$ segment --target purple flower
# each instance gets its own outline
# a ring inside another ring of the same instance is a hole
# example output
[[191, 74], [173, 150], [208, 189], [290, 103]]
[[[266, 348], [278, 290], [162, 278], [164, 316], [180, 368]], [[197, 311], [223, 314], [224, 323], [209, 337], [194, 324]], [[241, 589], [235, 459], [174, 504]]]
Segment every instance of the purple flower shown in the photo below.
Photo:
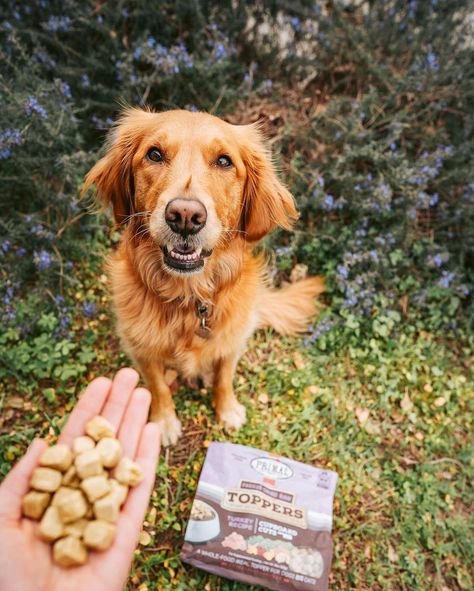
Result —
[[0, 246], [0, 251], [4, 252], [2, 253], [7, 253], [10, 249], [11, 248], [11, 244], [10, 240], [7, 239], [3, 241]]
[[334, 205], [334, 197], [331, 195], [326, 193], [324, 203], [325, 208], [330, 209], [332, 209]]
[[83, 313], [86, 318], [93, 318], [97, 313], [97, 306], [95, 303], [91, 302], [87, 302], [83, 304]]
[[20, 247], [16, 250], [15, 255], [18, 257], [23, 257], [26, 253], [26, 249], [24, 247]]
[[50, 16], [50, 17], [46, 25], [47, 29], [53, 32], [65, 32], [69, 29], [71, 21], [70, 17], [66, 16]]
[[30, 116], [34, 113], [36, 113], [43, 119], [47, 119], [48, 116], [46, 110], [40, 105], [35, 97], [30, 96], [25, 106], [26, 115]]
[[214, 54], [215, 57], [218, 61], [223, 59], [228, 56], [227, 55], [227, 51], [223, 43], [217, 43], [215, 47]]
[[7, 129], [2, 133], [0, 133], [0, 159], [6, 159], [10, 157], [11, 153], [11, 149], [13, 146], [20, 145], [23, 141], [20, 130], [17, 128], [12, 129]]
[[426, 59], [426, 64], [425, 69], [430, 70], [436, 73], [439, 69], [439, 65], [435, 54], [432, 50], [432, 48], [430, 44], [429, 46], [429, 50]]
[[279, 247], [275, 248], [275, 253], [277, 256], [281, 256], [289, 253], [290, 251], [291, 253], [291, 247], [289, 246], [285, 246], [283, 247]]
[[329, 318], [324, 318], [323, 320], [319, 321], [317, 325], [312, 329], [310, 334], [304, 341], [304, 345], [308, 346], [317, 341], [320, 337], [329, 332], [330, 332], [335, 325], [335, 322]]
[[439, 254], [438, 254], [433, 257], [432, 261], [434, 265], [434, 266], [439, 268], [443, 263], [443, 259], [441, 255]]
[[34, 261], [36, 266], [39, 270], [43, 270], [47, 268], [51, 265], [53, 258], [52, 260], [51, 254], [47, 251], [43, 249], [40, 252], [34, 251]]
[[444, 288], [448, 288], [452, 282], [456, 275], [457, 274], [453, 272], [443, 271], [442, 274], [442, 278], [438, 281], [438, 285]]
[[260, 86], [260, 91], [264, 94], [268, 94], [271, 90], [273, 86], [273, 83], [271, 79], [267, 79], [263, 80]]
[[349, 275], [349, 272], [347, 268], [342, 265], [338, 265], [337, 268], [338, 273], [344, 278], [347, 279]]
[[293, 17], [291, 17], [290, 21], [293, 28], [296, 32], [300, 32], [301, 30], [301, 22], [299, 18], [295, 16]]
[[61, 81], [60, 82], [60, 90], [63, 95], [67, 98], [72, 98], [72, 95], [70, 87], [67, 82]]

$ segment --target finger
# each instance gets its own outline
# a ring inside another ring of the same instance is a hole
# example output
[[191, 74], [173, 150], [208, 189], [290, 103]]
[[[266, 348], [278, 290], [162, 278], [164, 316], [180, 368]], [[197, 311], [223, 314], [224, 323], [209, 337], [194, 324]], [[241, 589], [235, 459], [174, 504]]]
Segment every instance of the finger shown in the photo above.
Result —
[[21, 504], [23, 495], [28, 491], [30, 478], [33, 470], [37, 467], [39, 458], [43, 452], [47, 447], [47, 442], [40, 439], [34, 439], [26, 453], [11, 470], [6, 477], [0, 487], [0, 520], [5, 521], [17, 521], [21, 516]]
[[157, 423], [148, 423], [144, 428], [140, 439], [135, 460], [141, 467], [144, 475], [144, 480], [135, 488], [131, 490], [120, 516], [118, 524], [116, 541], [117, 547], [124, 553], [128, 552], [130, 557], [135, 549], [149, 502], [155, 479], [156, 468], [160, 447], [160, 431]]
[[122, 448], [124, 457], [134, 458], [136, 453], [143, 427], [146, 423], [151, 402], [151, 395], [149, 391], [143, 388], [138, 388], [134, 390], [122, 421], [118, 435]]
[[111, 392], [104, 407], [101, 414], [105, 418], [118, 430], [133, 392], [139, 380], [139, 375], [133, 368], [122, 368], [116, 375], [113, 380]]
[[66, 425], [62, 431], [58, 441], [60, 443], [71, 445], [74, 438], [83, 435], [86, 423], [96, 415], [100, 414], [111, 388], [112, 384], [110, 379], [103, 377], [99, 377], [92, 381], [88, 386], [70, 415]]

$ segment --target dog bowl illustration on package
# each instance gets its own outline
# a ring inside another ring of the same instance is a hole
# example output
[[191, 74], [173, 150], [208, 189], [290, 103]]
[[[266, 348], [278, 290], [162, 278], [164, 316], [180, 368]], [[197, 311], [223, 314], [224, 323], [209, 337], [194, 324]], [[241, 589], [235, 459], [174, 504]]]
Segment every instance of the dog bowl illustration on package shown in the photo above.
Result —
[[196, 499], [193, 505], [185, 536], [185, 541], [191, 543], [196, 544], [208, 542], [216, 538], [220, 532], [220, 524], [218, 514], [211, 506], [204, 502]]
[[235, 444], [214, 442], [210, 444], [196, 493], [182, 551], [182, 557], [185, 562], [215, 574], [254, 585], [259, 585], [278, 591], [290, 590], [301, 591], [326, 591], [332, 555], [332, 523], [333, 501], [337, 480], [337, 474], [259, 450]]

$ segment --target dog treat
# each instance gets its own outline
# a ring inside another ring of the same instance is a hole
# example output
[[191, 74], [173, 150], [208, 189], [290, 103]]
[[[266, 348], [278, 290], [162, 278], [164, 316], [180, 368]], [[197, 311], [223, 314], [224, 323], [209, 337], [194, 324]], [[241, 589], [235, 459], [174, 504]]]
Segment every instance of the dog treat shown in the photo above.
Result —
[[50, 502], [51, 497], [50, 493], [34, 491], [31, 491], [23, 497], [22, 503], [22, 507], [23, 513], [26, 517], [37, 520], [41, 519], [42, 516], [45, 510], [48, 506]]
[[87, 451], [94, 449], [95, 445], [95, 441], [91, 437], [85, 436], [80, 436], [75, 439], [73, 443], [73, 452], [75, 456]]
[[103, 468], [98, 450], [94, 449], [92, 450], [86, 451], [76, 456], [75, 461], [75, 466], [78, 476], [83, 479], [93, 476], [99, 475], [103, 473]]
[[86, 434], [90, 436], [93, 440], [98, 441], [106, 437], [113, 438], [115, 437], [115, 429], [113, 425], [103, 417], [98, 415], [91, 420], [87, 423], [85, 428]]
[[46, 541], [53, 541], [59, 538], [63, 535], [64, 527], [63, 523], [60, 518], [58, 508], [56, 507], [50, 506], [45, 512], [39, 526], [39, 531], [40, 537]]
[[39, 467], [34, 470], [30, 484], [33, 489], [45, 492], [54, 492], [61, 486], [62, 474], [56, 470], [49, 468]]
[[82, 518], [75, 521], [68, 523], [64, 526], [64, 534], [68, 536], [73, 536], [78, 538], [82, 538], [85, 528], [88, 522], [87, 518]]
[[120, 507], [125, 501], [127, 497], [128, 493], [128, 486], [121, 484], [115, 479], [111, 478], [110, 481], [111, 489], [111, 493], [115, 495], [117, 500]]
[[120, 508], [120, 504], [119, 500], [117, 496], [114, 492], [111, 492], [94, 503], [94, 513], [96, 518], [105, 521], [113, 523], [117, 521], [119, 514]]
[[88, 506], [85, 498], [81, 491], [77, 489], [71, 489], [70, 493], [59, 500], [56, 505], [62, 522], [67, 523], [75, 521], [85, 516], [87, 512]]
[[62, 485], [68, 487], [75, 488], [79, 487], [81, 481], [80, 480], [74, 465], [72, 465], [65, 473], [62, 479]]
[[87, 559], [87, 551], [84, 545], [77, 537], [72, 536], [68, 536], [59, 540], [54, 544], [53, 551], [53, 557], [56, 563], [62, 566], [67, 567], [81, 565], [85, 563]]
[[139, 465], [127, 458], [122, 458], [122, 459], [117, 466], [114, 474], [117, 481], [121, 484], [129, 486], [135, 486], [140, 483], [143, 479], [143, 474]]
[[69, 499], [70, 495], [75, 489], [74, 489], [70, 487], [61, 486], [54, 494], [51, 501], [51, 505], [53, 506], [57, 506], [65, 499]]
[[84, 542], [87, 547], [101, 551], [106, 550], [112, 544], [115, 534], [116, 527], [110, 523], [100, 520], [89, 521], [84, 532]]
[[[66, 567], [83, 565], [87, 560], [88, 549], [102, 551], [108, 549], [113, 542], [120, 513], [120, 508], [126, 500], [130, 486], [135, 486], [142, 481], [143, 475], [140, 466], [128, 458], [123, 458], [120, 442], [114, 438], [115, 429], [103, 417], [97, 416], [86, 425], [87, 435], [78, 437], [71, 443], [72, 451], [67, 445], [59, 444], [48, 448], [39, 459], [40, 466], [34, 469], [30, 482], [30, 489], [22, 498], [22, 510], [25, 517], [40, 521], [37, 534], [45, 541], [53, 543], [53, 559], [58, 565]], [[115, 478], [111, 477], [108, 469], [115, 469]]]
[[333, 502], [337, 479], [336, 472], [320, 469], [249, 447], [227, 443], [211, 443], [204, 463], [186, 532], [181, 556], [184, 562], [218, 575], [253, 585], [258, 585], [278, 591], [326, 591], [332, 554], [332, 541], [331, 537]]
[[117, 465], [120, 460], [122, 456], [122, 452], [120, 442], [116, 439], [109, 437], [105, 437], [98, 442], [96, 448], [100, 456], [103, 466], [107, 468], [113, 468]]
[[73, 459], [73, 455], [68, 447], [63, 444], [58, 444], [47, 449], [40, 458], [39, 463], [42, 466], [52, 468], [64, 472], [71, 466]]
[[94, 476], [84, 479], [81, 484], [81, 488], [85, 493], [90, 503], [94, 503], [98, 499], [106, 495], [110, 492], [111, 486], [108, 479], [106, 475], [101, 475], [97, 476]]

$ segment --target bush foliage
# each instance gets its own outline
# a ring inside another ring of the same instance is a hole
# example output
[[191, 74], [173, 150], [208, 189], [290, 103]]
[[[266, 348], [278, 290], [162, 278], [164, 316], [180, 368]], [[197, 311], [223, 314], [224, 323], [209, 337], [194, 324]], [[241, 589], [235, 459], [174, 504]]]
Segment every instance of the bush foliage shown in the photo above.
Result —
[[[9, 5], [1, 22], [1, 87], [3, 96], [0, 129], [2, 320], [18, 328], [16, 304], [25, 294], [49, 288], [54, 296], [37, 304], [45, 311], [61, 312], [54, 298], [65, 283], [73, 281], [73, 267], [103, 235], [100, 226], [77, 199], [78, 187], [121, 103], [148, 104], [158, 109], [174, 107], [209, 110], [222, 115], [232, 112], [239, 97], [284, 104], [286, 89], [296, 89], [299, 104], [289, 104], [276, 146], [302, 214], [295, 236], [278, 237], [276, 253], [279, 266], [283, 270], [299, 259], [308, 264], [312, 272], [325, 272], [333, 295], [330, 315], [315, 327], [309, 342], [342, 323], [386, 331], [405, 314], [422, 312], [427, 325], [455, 331], [470, 299], [474, 181], [472, 174], [472, 49], [466, 5], [446, 1], [298, 2], [290, 7], [283, 3], [209, 2], [108, 3], [36, 1]], [[37, 314], [23, 329], [33, 334], [38, 327]], [[307, 97], [313, 108], [304, 110], [304, 125], [299, 115]]]

